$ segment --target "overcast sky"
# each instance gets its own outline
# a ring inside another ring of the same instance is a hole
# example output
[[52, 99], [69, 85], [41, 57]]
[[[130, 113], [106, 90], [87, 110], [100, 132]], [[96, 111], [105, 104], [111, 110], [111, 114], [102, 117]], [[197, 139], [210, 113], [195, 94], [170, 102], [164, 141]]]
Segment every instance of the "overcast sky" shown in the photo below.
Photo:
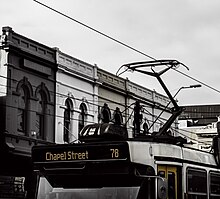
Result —
[[[220, 0], [139, 0], [135, 1], [131, 0], [48, 0], [39, 0], [40, 2], [57, 10], [83, 23], [156, 59], [175, 59], [183, 63], [189, 67], [189, 71], [182, 67], [178, 69], [183, 73], [197, 80], [193, 80], [173, 70], [171, 70], [164, 75], [162, 77], [173, 95], [183, 86], [188, 86], [194, 84], [198, 84], [198, 81], [203, 84], [201, 88], [181, 90], [177, 96], [180, 105], [213, 104], [220, 104], [220, 21]], [[141, 61], [150, 61], [151, 59], [123, 46], [60, 15], [46, 8], [32, 0], [1, 0], [0, 13], [0, 26], [10, 26], [16, 32], [51, 47], [58, 47], [61, 51], [91, 64], [96, 64], [101, 68], [115, 74], [119, 67], [125, 63]], [[158, 92], [162, 92], [158, 83], [151, 77], [136, 73], [124, 73], [122, 77], [127, 77], [132, 81], [150, 89], [154, 89]], [[216, 91], [206, 86], [214, 87]]]

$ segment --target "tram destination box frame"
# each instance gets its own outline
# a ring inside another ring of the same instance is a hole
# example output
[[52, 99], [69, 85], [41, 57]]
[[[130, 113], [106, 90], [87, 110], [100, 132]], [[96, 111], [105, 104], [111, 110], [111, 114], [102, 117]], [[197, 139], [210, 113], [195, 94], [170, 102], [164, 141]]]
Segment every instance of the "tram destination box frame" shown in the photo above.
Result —
[[128, 143], [126, 142], [114, 142], [112, 143], [88, 143], [72, 144], [68, 144], [40, 146], [34, 146], [32, 149], [32, 159], [34, 163], [48, 163], [67, 162], [71, 162], [94, 161], [112, 161], [119, 160], [128, 161], [130, 160]]

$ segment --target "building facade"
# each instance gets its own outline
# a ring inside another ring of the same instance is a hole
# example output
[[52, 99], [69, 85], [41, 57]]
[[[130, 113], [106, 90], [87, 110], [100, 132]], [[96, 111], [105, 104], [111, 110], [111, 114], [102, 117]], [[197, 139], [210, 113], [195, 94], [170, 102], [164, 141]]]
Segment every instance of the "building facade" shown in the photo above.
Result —
[[58, 69], [57, 73], [56, 94], [56, 130], [55, 132], [56, 136], [55, 143], [67, 143], [76, 142], [80, 131], [85, 125], [98, 122], [98, 89], [99, 83], [97, 75], [97, 67], [89, 64], [63, 53], [57, 48], [57, 57]]
[[[8, 182], [20, 178], [21, 179], [21, 187], [26, 186], [25, 189], [30, 185], [32, 168], [31, 165], [31, 150], [32, 146], [40, 144], [49, 144], [55, 141], [55, 88], [57, 66], [56, 61], [56, 52], [55, 50], [16, 33], [9, 27], [3, 27], [0, 42], [0, 75], [0, 116], [1, 120], [0, 127], [0, 147], [1, 161], [0, 180], [4, 179]], [[12, 197], [15, 193], [15, 189], [11, 190], [9, 186], [6, 190], [8, 197]], [[26, 191], [22, 189], [21, 193], [26, 194]]]
[[[134, 109], [136, 101], [140, 101], [141, 107], [142, 120], [141, 123], [141, 133], [147, 134], [159, 130], [159, 129], [171, 114], [169, 111], [163, 111], [164, 109], [170, 101], [167, 97], [149, 89], [145, 88], [126, 79], [121, 78], [98, 67], [84, 62], [62, 52], [57, 48], [57, 61], [58, 65], [56, 89], [56, 126], [55, 134], [56, 136], [55, 143], [67, 143], [76, 142], [80, 131], [85, 125], [95, 123], [116, 123], [127, 126], [129, 137], [133, 137], [135, 133], [134, 130]], [[162, 112], [160, 119], [155, 122], [155, 118]]]
[[220, 105], [218, 104], [210, 104], [212, 105], [207, 104], [205, 105], [199, 105], [185, 106], [184, 109], [185, 109], [178, 119], [181, 121], [186, 121], [189, 123], [186, 125], [191, 126], [205, 126], [214, 122], [217, 122], [220, 114]]

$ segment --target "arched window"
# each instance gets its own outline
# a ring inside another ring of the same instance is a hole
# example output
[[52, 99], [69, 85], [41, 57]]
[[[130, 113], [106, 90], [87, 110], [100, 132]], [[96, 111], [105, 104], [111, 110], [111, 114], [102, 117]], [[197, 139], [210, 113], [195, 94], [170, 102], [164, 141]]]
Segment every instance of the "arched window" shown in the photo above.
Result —
[[64, 123], [63, 138], [64, 142], [65, 142], [69, 143], [70, 141], [70, 134], [71, 128], [70, 130], [71, 122], [71, 115], [72, 105], [72, 101], [69, 99], [68, 98], [65, 102], [65, 107], [66, 107], [64, 111]]
[[37, 104], [36, 121], [36, 130], [37, 138], [41, 139], [45, 139], [45, 122], [46, 122], [45, 120], [46, 116], [47, 112], [46, 114], [47, 104], [47, 99], [46, 95], [43, 90], [40, 90], [37, 94], [38, 101]]
[[38, 139], [41, 139], [46, 140], [48, 136], [46, 136], [46, 132], [48, 131], [48, 125], [50, 125], [48, 122], [49, 115], [48, 114], [48, 103], [52, 101], [50, 99], [50, 95], [49, 91], [46, 86], [45, 83], [42, 82], [36, 89], [35, 94], [35, 96], [37, 100], [36, 109], [36, 118], [35, 123], [36, 135]]
[[149, 125], [148, 127], [149, 121], [147, 119], [147, 118], [144, 119], [145, 121], [143, 125], [143, 134], [145, 135], [149, 134]]
[[18, 132], [24, 135], [27, 135], [28, 112], [29, 100], [29, 94], [28, 89], [24, 86], [22, 86], [19, 91], [20, 94], [18, 98], [18, 103], [17, 120], [17, 128]]
[[79, 132], [82, 130], [86, 123], [87, 117], [87, 108], [85, 103], [81, 103], [79, 109], [80, 109], [79, 120], [79, 127], [78, 125], [79, 129], [78, 127]]
[[121, 125], [123, 123], [123, 119], [122, 114], [119, 108], [117, 106], [113, 114], [114, 122], [116, 125]]
[[109, 108], [107, 104], [105, 103], [101, 110], [101, 119], [103, 123], [109, 123], [111, 119], [111, 113]]
[[29, 113], [30, 105], [30, 99], [33, 95], [33, 92], [32, 87], [29, 81], [28, 82], [28, 78], [24, 77], [23, 79], [19, 81], [17, 85], [16, 92], [18, 97], [17, 116], [17, 129], [18, 133], [24, 135], [28, 136], [30, 132], [29, 126], [30, 126], [29, 116], [30, 112]]

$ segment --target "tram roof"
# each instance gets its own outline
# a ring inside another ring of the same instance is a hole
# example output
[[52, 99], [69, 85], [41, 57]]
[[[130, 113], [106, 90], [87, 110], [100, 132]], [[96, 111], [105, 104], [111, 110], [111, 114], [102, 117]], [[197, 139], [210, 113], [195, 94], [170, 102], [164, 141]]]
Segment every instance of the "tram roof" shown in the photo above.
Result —
[[179, 146], [174, 144], [157, 142], [145, 141], [138, 141], [132, 140], [134, 141], [128, 141], [129, 145], [131, 160], [137, 162], [141, 163], [146, 164], [152, 161], [161, 161], [173, 163], [186, 163], [190, 164], [207, 165], [211, 165], [216, 168], [216, 162], [213, 153], [200, 150], [183, 146]]

